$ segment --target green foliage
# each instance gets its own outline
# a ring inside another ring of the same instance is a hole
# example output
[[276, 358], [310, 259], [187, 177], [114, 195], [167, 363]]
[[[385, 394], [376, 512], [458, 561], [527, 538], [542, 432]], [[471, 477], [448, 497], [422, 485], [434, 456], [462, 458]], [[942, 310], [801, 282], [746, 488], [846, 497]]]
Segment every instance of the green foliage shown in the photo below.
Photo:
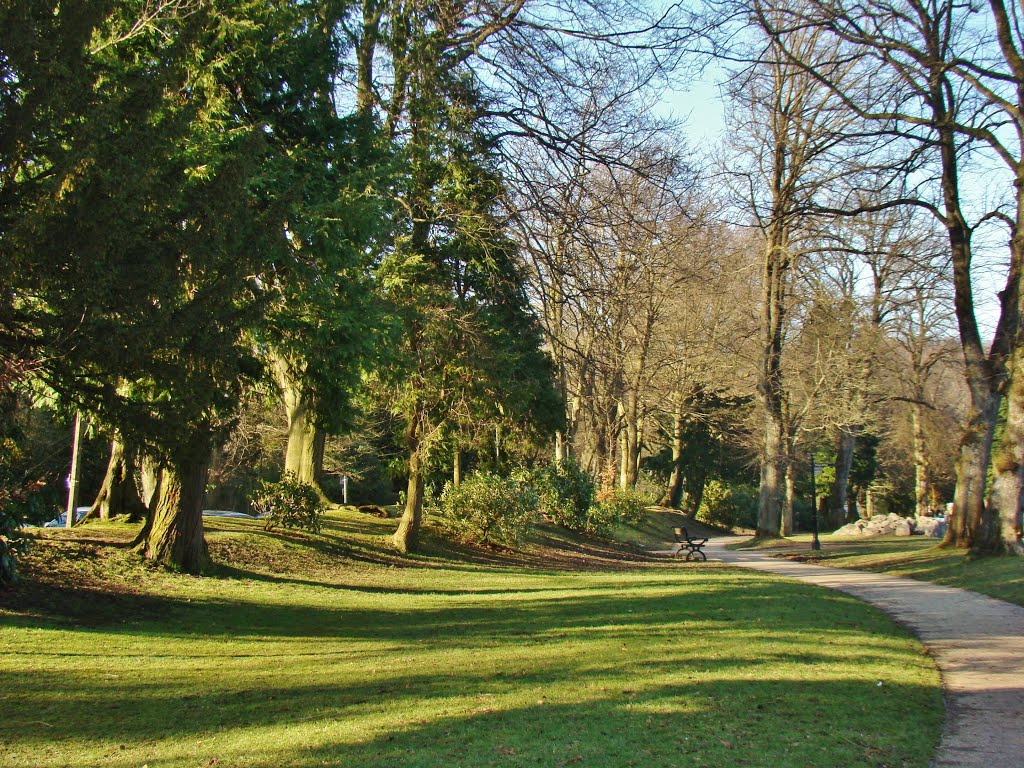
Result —
[[287, 473], [281, 481], [274, 483], [264, 482], [250, 500], [252, 508], [263, 517], [265, 528], [270, 531], [279, 526], [286, 529], [299, 528], [315, 532], [320, 530], [321, 520], [325, 507], [319, 492], [311, 485], [298, 481], [292, 473]]
[[726, 528], [741, 527], [756, 527], [757, 491], [753, 486], [742, 484], [729, 484], [719, 480], [711, 480], [706, 483], [700, 508], [697, 514], [697, 519], [710, 525]]
[[90, 3], [71, 16], [44, 12], [46, 3], [30, 1], [20, 26], [0, 17], [4, 29], [20, 28], [17, 46], [3, 46], [9, 88], [0, 113], [0, 132], [12, 139], [0, 148], [0, 166], [15, 170], [0, 207], [0, 259], [11, 267], [1, 287], [13, 297], [4, 325], [14, 325], [45, 362], [38, 373], [62, 396], [117, 427], [129, 441], [165, 458], [207, 448], [230, 428], [241, 384], [259, 371], [243, 332], [261, 316], [266, 300], [256, 279], [265, 261], [279, 262], [290, 253], [280, 225], [287, 215], [280, 194], [269, 193], [264, 184], [278, 149], [247, 108], [243, 83], [262, 54], [257, 23], [268, 21], [253, 6], [240, 3], [196, 4], [190, 13], [167, 12], [129, 40], [118, 40], [118, 31], [132, 27], [138, 8], [131, 4]]
[[598, 494], [598, 501], [591, 509], [587, 519], [586, 528], [588, 532], [600, 534], [605, 533], [611, 525], [618, 523], [629, 525], [635, 525], [640, 522], [647, 507], [653, 503], [652, 499], [642, 492], [632, 488], [617, 488]]
[[[486, 105], [479, 82], [459, 61], [444, 62], [424, 51], [437, 51], [452, 41], [446, 36], [459, 27], [466, 12], [460, 5], [446, 10], [443, 24], [435, 16], [439, 8], [424, 5], [405, 19], [407, 25], [392, 51], [411, 72], [403, 111], [410, 127], [401, 147], [403, 176], [396, 186], [402, 204], [392, 219], [391, 245], [382, 253], [377, 275], [381, 294], [388, 305], [396, 338], [368, 381], [379, 405], [394, 415], [408, 459], [410, 482], [420, 482], [439, 443], [452, 431], [478, 434], [456, 442], [459, 448], [481, 440], [484, 429], [503, 433], [554, 432], [563, 411], [554, 387], [551, 362], [541, 348], [541, 332], [526, 297], [515, 251], [500, 205], [504, 192]], [[402, 527], [398, 533], [412, 540], [414, 527]], [[501, 464], [499, 443], [495, 464]]]
[[13, 388], [17, 366], [4, 360], [0, 365], [0, 587], [14, 583], [17, 577], [17, 561], [27, 546], [27, 540], [21, 532], [21, 524], [26, 518], [26, 508], [37, 501], [40, 482], [32, 480], [27, 473], [23, 453], [19, 444], [24, 435], [17, 416], [17, 398]]
[[540, 468], [534, 472], [533, 484], [539, 498], [540, 512], [553, 523], [575, 530], [585, 529], [590, 511], [594, 501], [595, 486], [593, 479], [572, 460], [569, 459]]
[[525, 475], [517, 474], [509, 477], [484, 472], [471, 475], [458, 486], [446, 485], [440, 500], [440, 523], [459, 539], [479, 544], [497, 543], [511, 545], [519, 543], [530, 528], [538, 510], [539, 502], [537, 495], [530, 486]]
[[4, 499], [0, 497], [0, 587], [14, 583], [17, 578], [17, 563], [19, 556], [23, 554], [29, 543], [20, 530], [20, 515], [6, 503]]
[[817, 465], [815, 479], [815, 490], [818, 500], [829, 495], [835, 483], [836, 474], [834, 462], [824, 465]]

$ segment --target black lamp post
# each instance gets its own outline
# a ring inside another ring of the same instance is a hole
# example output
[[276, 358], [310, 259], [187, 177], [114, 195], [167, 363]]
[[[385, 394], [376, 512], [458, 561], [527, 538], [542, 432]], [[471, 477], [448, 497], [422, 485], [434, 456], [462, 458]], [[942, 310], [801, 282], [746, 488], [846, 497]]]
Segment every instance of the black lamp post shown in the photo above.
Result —
[[817, 508], [816, 487], [816, 478], [814, 454], [812, 450], [810, 454], [811, 480], [812, 513], [813, 519], [813, 533], [812, 537], [811, 550], [816, 551], [820, 550], [821, 546], [819, 538], [819, 520]]

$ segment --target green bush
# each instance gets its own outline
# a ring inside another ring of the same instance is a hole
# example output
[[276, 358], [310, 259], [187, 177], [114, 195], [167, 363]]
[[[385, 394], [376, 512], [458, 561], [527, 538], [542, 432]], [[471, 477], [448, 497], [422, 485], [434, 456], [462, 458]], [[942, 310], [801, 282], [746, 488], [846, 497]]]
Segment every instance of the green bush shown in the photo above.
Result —
[[539, 508], [539, 501], [526, 476], [501, 477], [487, 472], [474, 473], [456, 487], [446, 483], [439, 505], [439, 521], [444, 528], [459, 539], [478, 544], [497, 543], [511, 545], [518, 543], [526, 535]]
[[321, 495], [313, 486], [300, 481], [291, 473], [287, 473], [281, 481], [274, 483], [263, 482], [250, 499], [251, 506], [264, 520], [265, 529], [271, 530], [279, 526], [286, 529], [300, 528], [316, 532], [320, 531], [321, 519], [325, 509]]
[[585, 529], [590, 511], [594, 501], [595, 486], [592, 478], [570, 459], [541, 468], [534, 473], [533, 484], [539, 498], [540, 512], [553, 523], [575, 530]]
[[18, 562], [28, 549], [30, 540], [22, 531], [22, 523], [44, 519], [54, 513], [41, 491], [45, 484], [42, 480], [28, 481], [29, 473], [25, 471], [25, 458], [14, 439], [0, 435], [0, 587], [16, 583]]
[[647, 507], [652, 503], [650, 498], [642, 492], [631, 488], [617, 488], [602, 494], [603, 498], [592, 508], [588, 517], [587, 530], [593, 533], [604, 533], [612, 524], [619, 523], [630, 525], [640, 524]]
[[705, 484], [701, 505], [697, 513], [697, 520], [717, 527], [730, 528], [738, 526], [749, 527], [756, 527], [757, 493], [753, 487], [741, 484], [728, 484], [719, 480], [710, 480]]
[[[27, 547], [28, 541], [20, 531], [20, 521], [16, 515], [0, 508], [0, 587], [14, 583], [17, 579], [17, 561]], [[0, 499], [0, 506], [4, 501]]]
[[582, 530], [594, 535], [608, 535], [612, 526], [616, 523], [613, 507], [604, 503], [598, 502], [593, 505], [588, 512], [587, 518]]

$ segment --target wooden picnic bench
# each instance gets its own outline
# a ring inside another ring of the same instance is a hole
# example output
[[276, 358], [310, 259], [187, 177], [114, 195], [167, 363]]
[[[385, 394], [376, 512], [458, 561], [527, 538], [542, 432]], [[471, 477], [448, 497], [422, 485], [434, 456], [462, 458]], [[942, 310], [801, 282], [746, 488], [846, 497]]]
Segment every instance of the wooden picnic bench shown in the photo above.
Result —
[[686, 561], [695, 561], [699, 560], [706, 561], [706, 555], [702, 549], [708, 540], [708, 538], [695, 538], [690, 536], [685, 527], [677, 527], [673, 529], [674, 535], [678, 548], [674, 554], [675, 558], [682, 558], [684, 551]]

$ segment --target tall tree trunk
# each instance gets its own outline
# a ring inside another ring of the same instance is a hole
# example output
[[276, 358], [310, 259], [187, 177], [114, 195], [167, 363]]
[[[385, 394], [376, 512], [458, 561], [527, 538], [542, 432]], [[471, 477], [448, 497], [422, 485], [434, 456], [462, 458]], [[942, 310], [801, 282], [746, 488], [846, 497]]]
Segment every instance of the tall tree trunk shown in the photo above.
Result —
[[373, 83], [373, 72], [374, 56], [379, 35], [379, 28], [385, 4], [382, 0], [365, 0], [362, 4], [362, 28], [356, 46], [357, 80], [356, 103], [357, 113], [365, 122], [371, 119], [375, 102]]
[[683, 487], [684, 409], [683, 398], [677, 395], [676, 405], [674, 410], [672, 440], [671, 448], [672, 452], [672, 470], [667, 488], [661, 504], [678, 510], [682, 500]]
[[777, 538], [781, 532], [781, 513], [784, 495], [785, 456], [784, 447], [785, 443], [784, 426], [774, 413], [766, 413], [764, 454], [762, 460], [759, 494], [759, 500], [756, 536], [760, 538]]
[[402, 553], [413, 553], [418, 551], [420, 526], [421, 528], [424, 486], [424, 464], [426, 458], [423, 454], [424, 447], [420, 435], [420, 424], [423, 417], [420, 406], [416, 406], [406, 432], [406, 443], [409, 454], [408, 465], [409, 474], [405, 509], [398, 528], [392, 538], [392, 544]]
[[153, 509], [159, 490], [160, 483], [162, 476], [162, 470], [160, 464], [152, 458], [143, 454], [140, 458], [140, 474], [142, 490], [142, 501], [148, 509]]
[[956, 485], [952, 518], [949, 523], [943, 545], [966, 549], [974, 547], [985, 508], [985, 497], [989, 462], [1001, 397], [998, 392], [992, 392], [988, 398], [979, 403], [980, 407], [972, 411], [961, 439], [959, 455], [956, 468]]
[[635, 392], [631, 392], [627, 396], [623, 405], [624, 428], [620, 442], [622, 471], [620, 485], [623, 489], [635, 487], [637, 481], [640, 447], [639, 433], [639, 405], [637, 396]]
[[[762, 352], [760, 378], [758, 383], [765, 428], [761, 466], [756, 537], [771, 538], [779, 536], [781, 532], [785, 454], [788, 433], [784, 410], [784, 398], [782, 364], [787, 275], [789, 263], [786, 253], [787, 239], [782, 217], [780, 213], [769, 229], [762, 279], [763, 304], [761, 311]], [[775, 165], [773, 171], [775, 187], [782, 184], [780, 174], [784, 173], [786, 148], [776, 147]]]
[[694, 518], [699, 511], [702, 503], [707, 479], [707, 473], [704, 465], [690, 467], [685, 475], [684, 484], [685, 492], [683, 502], [684, 513]]
[[133, 455], [126, 450], [118, 435], [112, 439], [110, 455], [106, 472], [99, 491], [87, 516], [98, 515], [101, 521], [109, 521], [113, 516], [128, 515], [132, 521], [140, 520], [145, 512], [145, 506], [135, 483], [135, 463]]
[[322, 429], [316, 429], [313, 451], [313, 478], [311, 482], [315, 487], [320, 488], [323, 478], [324, 458], [325, 458], [327, 435]]
[[162, 468], [159, 462], [147, 455], [141, 454], [139, 458], [142, 499], [144, 506], [144, 524], [131, 543], [132, 549], [139, 549], [148, 538], [152, 525], [157, 499], [159, 498], [163, 475]]
[[[954, 307], [964, 356], [965, 374], [971, 400], [970, 412], [961, 439], [957, 466], [953, 513], [943, 545], [964, 548], [974, 548], [985, 511], [985, 498], [987, 474], [1002, 388], [1006, 380], [1009, 339], [1017, 337], [1019, 316], [1017, 303], [1020, 295], [1020, 249], [1011, 247], [1011, 262], [1006, 288], [999, 294], [1002, 307], [993, 342], [986, 353], [975, 318], [971, 270], [971, 232], [960, 208], [957, 169], [957, 147], [953, 129], [943, 114], [938, 133], [942, 164], [942, 184], [953, 269]], [[945, 92], [935, 95], [936, 103], [944, 104]], [[934, 87], [941, 90], [941, 82]]]
[[1022, 540], [1022, 512], [1021, 505], [1024, 498], [1024, 356], [1017, 355], [1008, 394], [1006, 427], [993, 461], [995, 476], [991, 488], [986, 513], [979, 528], [978, 535], [973, 548], [978, 555], [1005, 552], [1024, 555]]
[[209, 464], [209, 454], [198, 449], [163, 468], [155, 505], [151, 513], [150, 528], [144, 542], [138, 547], [146, 560], [190, 573], [202, 573], [208, 565], [209, 557], [203, 531], [202, 511]]
[[786, 465], [785, 472], [785, 496], [782, 509], [781, 530], [781, 536], [791, 536], [795, 531], [794, 505], [795, 493], [796, 469], [795, 457], [791, 449]]
[[298, 392], [293, 390], [285, 395], [288, 424], [285, 471], [292, 473], [303, 483], [314, 484], [318, 473], [316, 465], [318, 436], [308, 401]]
[[560, 463], [564, 461], [566, 457], [563, 431], [559, 430], [555, 433], [554, 449], [554, 459], [556, 463]]
[[875, 516], [877, 512], [877, 505], [874, 492], [869, 487], [865, 492], [865, 519], [869, 519]]
[[915, 471], [915, 499], [916, 515], [921, 516], [930, 515], [930, 464], [928, 455], [923, 416], [923, 406], [918, 403], [913, 403], [911, 409], [911, 417], [913, 452], [913, 460]]
[[323, 456], [324, 436], [315, 424], [315, 406], [301, 379], [298, 371], [290, 362], [281, 356], [274, 354], [272, 363], [275, 380], [282, 394], [287, 416], [287, 442], [285, 460], [285, 472], [294, 474], [300, 482], [315, 486], [321, 471]]
[[827, 499], [825, 526], [832, 529], [838, 528], [844, 524], [848, 510], [847, 497], [849, 486], [849, 479], [856, 446], [856, 433], [843, 428], [839, 433], [837, 441], [837, 453], [834, 467], [835, 477]]
[[457, 445], [454, 450], [453, 465], [453, 487], [459, 487], [461, 483], [462, 475], [461, 452]]

